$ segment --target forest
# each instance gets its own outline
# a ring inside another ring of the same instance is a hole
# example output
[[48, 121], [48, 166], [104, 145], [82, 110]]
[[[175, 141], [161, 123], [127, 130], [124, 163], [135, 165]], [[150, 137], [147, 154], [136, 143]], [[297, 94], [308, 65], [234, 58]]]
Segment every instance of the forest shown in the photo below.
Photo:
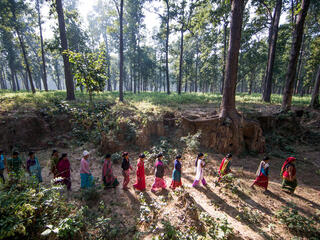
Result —
[[320, 0], [28, 0], [0, 0], [0, 239], [156, 239], [161, 240], [258, 239], [308, 239], [315, 240], [320, 238], [320, 105], [319, 100], [320, 78]]

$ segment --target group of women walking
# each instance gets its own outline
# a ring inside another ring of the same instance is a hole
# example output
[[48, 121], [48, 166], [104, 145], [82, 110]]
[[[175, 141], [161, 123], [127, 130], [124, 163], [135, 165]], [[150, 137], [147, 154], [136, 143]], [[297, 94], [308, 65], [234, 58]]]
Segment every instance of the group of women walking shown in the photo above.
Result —
[[[19, 173], [24, 166], [30, 176], [35, 178], [38, 182], [42, 182], [41, 167], [39, 162], [34, 152], [29, 152], [27, 161], [25, 167], [19, 156], [19, 152], [13, 152], [12, 156], [9, 160], [4, 157], [4, 153], [0, 149], [0, 177], [4, 183], [6, 181], [3, 174], [5, 167], [9, 173]], [[57, 150], [53, 150], [49, 163], [50, 174], [53, 174], [56, 182], [66, 185], [67, 189], [71, 191], [71, 166], [67, 154], [63, 153], [60, 157]], [[295, 164], [296, 158], [288, 157], [281, 168], [282, 186], [283, 190], [293, 193], [297, 187], [296, 170]], [[80, 163], [80, 171], [81, 189], [91, 188], [94, 184], [94, 178], [90, 170], [89, 157], [90, 159], [90, 152], [84, 150]], [[155, 165], [155, 178], [151, 188], [152, 193], [168, 187], [164, 178], [166, 166], [163, 161], [163, 153], [157, 154]], [[106, 188], [113, 188], [119, 186], [119, 180], [113, 175], [111, 155], [106, 153], [102, 169], [102, 182]], [[267, 192], [269, 177], [269, 159], [266, 155], [260, 163], [256, 174], [256, 178], [251, 187], [258, 186], [264, 188]], [[206, 166], [206, 161], [203, 153], [199, 153], [195, 160], [195, 179], [192, 186], [197, 187], [201, 182], [205, 187], [207, 184], [204, 175], [204, 170]], [[140, 154], [137, 162], [136, 177], [136, 182], [132, 185], [136, 190], [143, 191], [146, 189], [145, 172], [144, 166], [145, 154]], [[182, 186], [182, 155], [177, 155], [174, 162], [174, 168], [172, 174], [172, 181], [170, 185], [171, 190]], [[133, 169], [130, 162], [129, 153], [125, 151], [122, 155], [122, 162], [121, 166], [122, 170], [123, 180], [122, 186], [123, 190], [128, 190], [128, 185], [130, 182], [130, 173]], [[231, 172], [232, 154], [227, 154], [222, 160], [218, 171], [219, 175], [217, 183], [219, 183], [223, 177]]]

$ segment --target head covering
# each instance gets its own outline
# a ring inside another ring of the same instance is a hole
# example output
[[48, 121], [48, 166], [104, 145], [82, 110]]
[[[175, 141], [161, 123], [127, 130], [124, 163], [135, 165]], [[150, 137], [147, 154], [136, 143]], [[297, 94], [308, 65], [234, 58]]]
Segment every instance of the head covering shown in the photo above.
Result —
[[83, 155], [84, 157], [89, 155], [91, 153], [86, 150], [83, 152]]
[[281, 169], [281, 172], [283, 172], [287, 164], [288, 164], [296, 160], [296, 158], [294, 157], [288, 157], [284, 163]]
[[263, 161], [265, 161], [269, 160], [269, 157], [268, 156], [264, 156]]
[[15, 151], [11, 154], [14, 155], [19, 155], [19, 152], [17, 151]]
[[58, 152], [58, 151], [54, 149], [52, 152], [52, 155], [51, 156], [55, 155], [54, 154]]

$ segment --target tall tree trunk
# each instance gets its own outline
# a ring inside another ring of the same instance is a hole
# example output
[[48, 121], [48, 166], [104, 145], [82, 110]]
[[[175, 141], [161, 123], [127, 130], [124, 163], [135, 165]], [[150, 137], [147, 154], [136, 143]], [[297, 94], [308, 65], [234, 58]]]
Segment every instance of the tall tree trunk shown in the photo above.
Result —
[[298, 70], [296, 76], [294, 87], [294, 93], [297, 94], [298, 94], [298, 92], [301, 80], [300, 76], [302, 68], [302, 61], [304, 56], [305, 40], [305, 34], [303, 34], [302, 41], [301, 49], [298, 62]]
[[310, 4], [310, 0], [302, 0], [301, 10], [299, 13], [296, 23], [295, 30], [293, 35], [293, 39], [292, 43], [290, 56], [289, 63], [286, 76], [286, 83], [283, 97], [282, 106], [282, 110], [287, 111], [291, 109], [292, 97], [293, 91], [293, 87], [296, 74], [297, 63], [300, 51], [303, 33], [304, 27], [305, 18], [306, 18], [308, 10]]
[[227, 30], [228, 22], [226, 21], [224, 21], [224, 29], [223, 46], [224, 46], [223, 49], [223, 61], [222, 72], [222, 76], [221, 83], [222, 81], [221, 88], [221, 95], [223, 92], [224, 87], [225, 73], [226, 62], [227, 40]]
[[120, 42], [119, 57], [120, 61], [119, 66], [120, 77], [119, 82], [119, 99], [122, 103], [123, 101], [123, 73], [124, 63], [123, 46], [123, 8], [124, 0], [121, 0], [120, 3], [119, 23], [120, 25]]
[[169, 72], [169, 65], [168, 61], [169, 47], [169, 36], [170, 32], [169, 25], [170, 17], [169, 0], [166, 0], [167, 11], [166, 28], [166, 44], [165, 48], [166, 56], [166, 74], [167, 90], [167, 94], [170, 94], [170, 89]]
[[183, 46], [184, 39], [184, 35], [183, 26], [180, 32], [181, 36], [180, 43], [180, 55], [179, 68], [179, 72], [178, 89], [178, 93], [180, 96], [181, 92], [182, 80], [183, 62], [183, 50], [184, 44]]
[[28, 78], [28, 74], [26, 71], [25, 74], [22, 72], [21, 71], [21, 76], [22, 76], [24, 80], [24, 84], [27, 91], [29, 92], [30, 91]]
[[226, 69], [226, 73], [224, 82], [223, 95], [222, 99], [220, 116], [224, 118], [227, 117], [233, 118], [238, 116], [235, 104], [235, 96], [237, 80], [238, 64], [238, 60], [240, 47], [241, 37], [242, 24], [244, 5], [244, 0], [232, 0], [232, 11], [230, 27], [230, 33], [228, 53], [227, 58]]
[[276, 6], [274, 10], [272, 25], [270, 26], [271, 30], [271, 36], [269, 46], [268, 58], [266, 74], [265, 76], [264, 83], [262, 98], [262, 100], [266, 102], [270, 102], [271, 98], [272, 82], [273, 70], [275, 58], [278, 33], [279, 20], [280, 20], [282, 4], [282, 0], [277, 0]]
[[108, 37], [106, 33], [104, 33], [104, 40], [106, 45], [106, 49], [107, 65], [108, 65], [107, 68], [107, 74], [108, 78], [107, 83], [107, 89], [108, 91], [112, 91], [111, 82], [111, 78], [110, 63], [110, 59], [109, 46]]
[[12, 89], [14, 92], [17, 91], [16, 83], [14, 77], [15, 72], [13, 67], [11, 65], [10, 67], [10, 77]]
[[[75, 100], [73, 77], [71, 71], [69, 60], [67, 55], [62, 53], [64, 65], [65, 81], [66, 88], [67, 94], [67, 100]], [[67, 51], [68, 49], [68, 45], [65, 28], [65, 24], [64, 15], [63, 11], [62, 0], [56, 0], [56, 9], [58, 16], [59, 28], [62, 51]]]
[[36, 0], [36, 6], [38, 14], [38, 20], [40, 35], [41, 52], [42, 56], [42, 66], [43, 76], [43, 84], [46, 92], [47, 91], [48, 91], [47, 77], [46, 68], [45, 57], [43, 41], [42, 31], [41, 20], [40, 7], [39, 0]]
[[34, 86], [31, 72], [29, 62], [28, 60], [26, 51], [23, 39], [23, 37], [20, 33], [20, 32], [16, 27], [16, 31], [19, 41], [22, 51], [24, 59], [25, 64], [26, 66], [26, 70], [28, 74], [28, 77], [29, 79], [32, 92], [33, 93], [37, 92], [36, 91]]
[[194, 91], [197, 92], [198, 90], [198, 73], [199, 57], [199, 46], [198, 39], [196, 39], [196, 74], [194, 87]]
[[320, 106], [319, 103], [319, 95], [320, 79], [320, 64], [319, 66], [316, 77], [314, 87], [312, 94], [312, 98], [311, 101], [310, 106], [315, 109], [319, 107]]
[[16, 71], [15, 74], [15, 79], [18, 92], [19, 91], [21, 90], [17, 76]]

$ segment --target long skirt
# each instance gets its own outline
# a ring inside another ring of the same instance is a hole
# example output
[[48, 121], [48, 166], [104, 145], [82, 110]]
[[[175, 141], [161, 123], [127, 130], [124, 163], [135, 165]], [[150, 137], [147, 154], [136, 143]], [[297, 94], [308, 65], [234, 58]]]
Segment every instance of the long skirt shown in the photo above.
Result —
[[119, 184], [118, 180], [116, 179], [118, 178], [113, 178], [112, 181], [107, 182], [105, 177], [103, 178], [104, 186], [108, 188], [113, 188], [118, 186]]
[[292, 193], [294, 192], [296, 187], [297, 187], [297, 180], [295, 179], [292, 181], [287, 180], [289, 179], [283, 179], [282, 185], [282, 189], [288, 190]]
[[146, 189], [145, 176], [139, 177], [137, 175], [137, 180], [135, 184], [134, 183], [133, 187], [138, 190], [143, 191]]
[[161, 188], [164, 189], [167, 187], [166, 184], [165, 180], [162, 178], [156, 177], [154, 182], [152, 186], [152, 190], [156, 190]]
[[64, 178], [61, 183], [65, 185], [66, 185], [68, 191], [72, 190], [71, 189], [71, 179], [69, 176], [68, 178]]
[[255, 180], [254, 185], [256, 185], [260, 187], [262, 187], [266, 189], [267, 189], [268, 185], [268, 177], [264, 175], [261, 173]]
[[181, 172], [180, 172], [175, 169], [174, 170], [172, 176], [172, 181], [170, 187], [171, 188], [174, 190], [177, 186], [178, 187], [182, 186], [181, 176]]
[[93, 186], [94, 184], [94, 180], [92, 175], [90, 174], [84, 173], [80, 173], [81, 181], [81, 188], [89, 188]]
[[123, 189], [126, 189], [128, 184], [129, 184], [130, 180], [130, 169], [123, 171], [122, 172], [124, 178], [123, 183]]

